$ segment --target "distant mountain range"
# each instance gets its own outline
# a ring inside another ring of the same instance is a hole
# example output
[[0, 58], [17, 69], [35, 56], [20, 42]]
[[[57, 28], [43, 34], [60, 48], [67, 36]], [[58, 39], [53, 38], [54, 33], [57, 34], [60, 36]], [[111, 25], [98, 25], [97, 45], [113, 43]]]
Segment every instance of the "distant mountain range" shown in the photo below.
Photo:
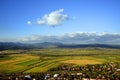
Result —
[[55, 47], [61, 46], [59, 45], [64, 45], [61, 43], [54, 43], [50, 42], [38, 43], [34, 43], [30, 44], [26, 43], [22, 43], [8, 42], [0, 42], [0, 50], [14, 49], [28, 49], [41, 48]]
[[120, 49], [120, 45], [116, 45], [102, 44], [65, 44], [57, 42], [54, 43], [52, 42], [36, 43], [28, 44], [29, 43], [25, 44], [27, 43], [21, 43], [7, 42], [0, 42], [0, 50], [16, 49], [27, 49], [42, 48], [54, 47], [59, 48], [109, 48]]

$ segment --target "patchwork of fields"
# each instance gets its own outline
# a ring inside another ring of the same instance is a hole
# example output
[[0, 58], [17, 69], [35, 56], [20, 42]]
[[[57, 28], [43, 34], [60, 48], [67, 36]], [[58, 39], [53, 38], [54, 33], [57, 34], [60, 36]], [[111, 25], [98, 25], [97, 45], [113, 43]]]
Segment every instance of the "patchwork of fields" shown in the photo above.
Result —
[[103, 64], [109, 62], [116, 62], [120, 63], [120, 50], [116, 49], [91, 49], [93, 48], [85, 49], [78, 49], [80, 48], [74, 49], [57, 49], [49, 48], [47, 49], [35, 49], [26, 51], [18, 50], [11, 50], [1, 51], [0, 54], [3, 57], [0, 57], [0, 73], [23, 73], [40, 72], [46, 72], [52, 68], [54, 68], [62, 64], [68, 64], [66, 63], [78, 65], [80, 66], [90, 64], [90, 65], [97, 64]]

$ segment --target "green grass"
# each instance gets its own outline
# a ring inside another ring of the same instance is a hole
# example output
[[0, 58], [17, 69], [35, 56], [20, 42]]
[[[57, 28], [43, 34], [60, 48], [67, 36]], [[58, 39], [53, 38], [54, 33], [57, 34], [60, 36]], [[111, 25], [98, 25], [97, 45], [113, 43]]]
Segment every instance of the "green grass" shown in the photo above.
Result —
[[26, 61], [14, 64], [17, 65], [28, 66], [28, 65], [38, 62], [40, 60], [30, 60]]

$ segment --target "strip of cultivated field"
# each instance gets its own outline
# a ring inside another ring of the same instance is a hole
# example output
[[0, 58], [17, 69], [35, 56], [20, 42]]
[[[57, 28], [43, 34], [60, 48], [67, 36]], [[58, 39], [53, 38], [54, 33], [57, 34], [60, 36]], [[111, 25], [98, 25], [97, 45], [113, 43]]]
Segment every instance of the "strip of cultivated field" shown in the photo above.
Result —
[[46, 60], [42, 62], [37, 66], [33, 68], [26, 71], [25, 70], [26, 74], [28, 72], [44, 72], [49, 70], [50, 69], [59, 65], [61, 61], [68, 59], [69, 58], [54, 58], [50, 60]]

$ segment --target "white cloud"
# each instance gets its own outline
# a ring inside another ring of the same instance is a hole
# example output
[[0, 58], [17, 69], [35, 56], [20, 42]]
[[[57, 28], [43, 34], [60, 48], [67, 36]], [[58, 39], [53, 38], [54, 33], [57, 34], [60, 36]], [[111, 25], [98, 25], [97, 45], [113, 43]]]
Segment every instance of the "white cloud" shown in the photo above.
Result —
[[119, 32], [118, 34], [111, 33], [107, 33], [103, 35], [100, 36], [100, 34], [104, 34], [102, 33], [96, 33], [90, 32], [92, 33], [88, 32], [79, 32], [75, 33], [70, 33], [59, 35], [35, 35], [28, 37], [24, 37], [20, 39], [20, 41], [25, 42], [54, 42], [69, 43], [84, 44], [92, 44], [96, 43], [101, 44], [120, 44], [120, 36]]
[[45, 21], [43, 20], [39, 20], [38, 19], [37, 24], [42, 25], [46, 24], [45, 23]]
[[61, 25], [63, 21], [68, 19], [68, 15], [63, 14], [61, 13], [65, 10], [64, 9], [61, 9], [54, 11], [49, 14], [45, 14], [42, 18], [42, 19], [37, 20], [37, 24], [41, 25], [45, 24], [51, 26], [56, 26]]
[[27, 24], [30, 25], [31, 25], [31, 21], [27, 21]]
[[25, 42], [30, 40], [31, 39], [25, 38], [24, 37], [21, 41]]

